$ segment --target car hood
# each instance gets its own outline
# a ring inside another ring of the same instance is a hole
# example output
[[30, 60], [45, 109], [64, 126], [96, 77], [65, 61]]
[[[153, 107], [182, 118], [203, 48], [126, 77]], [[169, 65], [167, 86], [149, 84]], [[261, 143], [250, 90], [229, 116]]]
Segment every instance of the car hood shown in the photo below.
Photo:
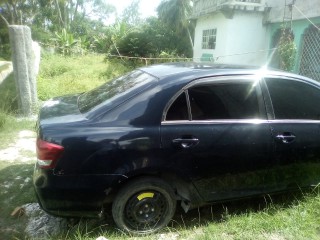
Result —
[[53, 98], [45, 102], [41, 109], [39, 114], [39, 118], [40, 124], [47, 124], [64, 123], [82, 121], [86, 119], [84, 115], [82, 114], [81, 113], [78, 107], [77, 101], [80, 94], [76, 94], [78, 95], [71, 95]]

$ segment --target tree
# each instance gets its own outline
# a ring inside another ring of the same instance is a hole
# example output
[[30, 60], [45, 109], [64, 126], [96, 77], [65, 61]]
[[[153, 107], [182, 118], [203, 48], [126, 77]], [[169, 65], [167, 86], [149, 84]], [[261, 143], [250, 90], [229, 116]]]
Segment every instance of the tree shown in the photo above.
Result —
[[122, 37], [117, 39], [117, 49], [110, 49], [111, 53], [125, 56], [140, 57], [157, 57], [165, 52], [167, 55], [179, 57], [179, 56], [188, 57], [192, 55], [192, 50], [189, 43], [187, 38], [182, 38], [175, 32], [156, 17], [150, 17], [138, 26], [130, 29], [130, 31], [125, 34], [121, 35]]
[[121, 20], [129, 25], [133, 26], [137, 26], [141, 25], [143, 21], [141, 20], [139, 10], [140, 0], [133, 0], [131, 4], [126, 8], [125, 8], [121, 17]]
[[189, 19], [189, 17], [191, 14], [192, 9], [191, 2], [190, 0], [163, 0], [157, 8], [158, 15], [160, 20], [166, 24], [169, 27], [173, 28], [174, 31], [180, 34], [188, 33], [189, 40], [190, 42], [192, 48], [193, 46], [193, 41], [191, 36], [190, 29], [194, 28], [191, 23]]
[[39, 6], [38, 1], [32, 0], [3, 0], [0, 4], [0, 18], [4, 21], [6, 25], [13, 24], [17, 24], [19, 25], [27, 23], [33, 21], [31, 20], [35, 17], [39, 10], [38, 7]]
[[4, 51], [3, 46], [8, 47], [8, 36], [7, 26], [11, 24], [26, 25], [32, 28], [33, 39], [45, 43], [49, 43], [52, 38], [57, 38], [57, 36], [66, 36], [62, 33], [65, 33], [83, 46], [91, 47], [96, 35], [102, 34], [100, 33], [104, 31], [104, 26], [103, 21], [107, 19], [111, 13], [115, 11], [115, 7], [107, 3], [107, 0], [0, 0], [0, 41], [1, 43], [0, 50], [2, 54]]

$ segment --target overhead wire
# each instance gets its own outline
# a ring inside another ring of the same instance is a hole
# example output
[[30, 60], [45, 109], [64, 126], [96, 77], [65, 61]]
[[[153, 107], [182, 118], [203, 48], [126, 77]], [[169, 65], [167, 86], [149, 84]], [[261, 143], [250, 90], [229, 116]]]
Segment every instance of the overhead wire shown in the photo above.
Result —
[[320, 28], [308, 17], [294, 4], [293, 7], [307, 20], [318, 30], [320, 31]]

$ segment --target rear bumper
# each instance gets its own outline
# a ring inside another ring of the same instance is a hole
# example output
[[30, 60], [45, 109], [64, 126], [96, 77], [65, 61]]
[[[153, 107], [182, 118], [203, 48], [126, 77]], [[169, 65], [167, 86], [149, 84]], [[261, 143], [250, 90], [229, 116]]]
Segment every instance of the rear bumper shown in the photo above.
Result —
[[52, 170], [45, 170], [35, 167], [33, 178], [33, 184], [38, 201], [42, 209], [52, 215], [63, 217], [97, 217], [101, 216], [104, 202], [107, 198], [111, 188], [113, 188], [114, 184], [125, 179], [125, 177], [120, 175], [84, 175], [62, 176], [54, 175]]

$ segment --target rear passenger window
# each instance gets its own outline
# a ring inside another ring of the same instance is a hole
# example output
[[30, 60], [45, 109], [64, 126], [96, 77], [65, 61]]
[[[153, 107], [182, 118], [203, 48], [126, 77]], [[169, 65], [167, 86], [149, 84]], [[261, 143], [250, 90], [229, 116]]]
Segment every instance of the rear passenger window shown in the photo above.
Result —
[[260, 118], [261, 114], [260, 115], [256, 86], [251, 82], [249, 83], [236, 83], [220, 84], [202, 85], [193, 87], [188, 90], [192, 116], [192, 120], [204, 120], [227, 119], [249, 119]]
[[314, 86], [301, 82], [292, 80], [269, 78], [271, 79], [266, 79], [266, 82], [272, 102], [276, 119], [299, 119], [320, 120], [320, 109], [319, 105], [320, 101], [320, 90]]

